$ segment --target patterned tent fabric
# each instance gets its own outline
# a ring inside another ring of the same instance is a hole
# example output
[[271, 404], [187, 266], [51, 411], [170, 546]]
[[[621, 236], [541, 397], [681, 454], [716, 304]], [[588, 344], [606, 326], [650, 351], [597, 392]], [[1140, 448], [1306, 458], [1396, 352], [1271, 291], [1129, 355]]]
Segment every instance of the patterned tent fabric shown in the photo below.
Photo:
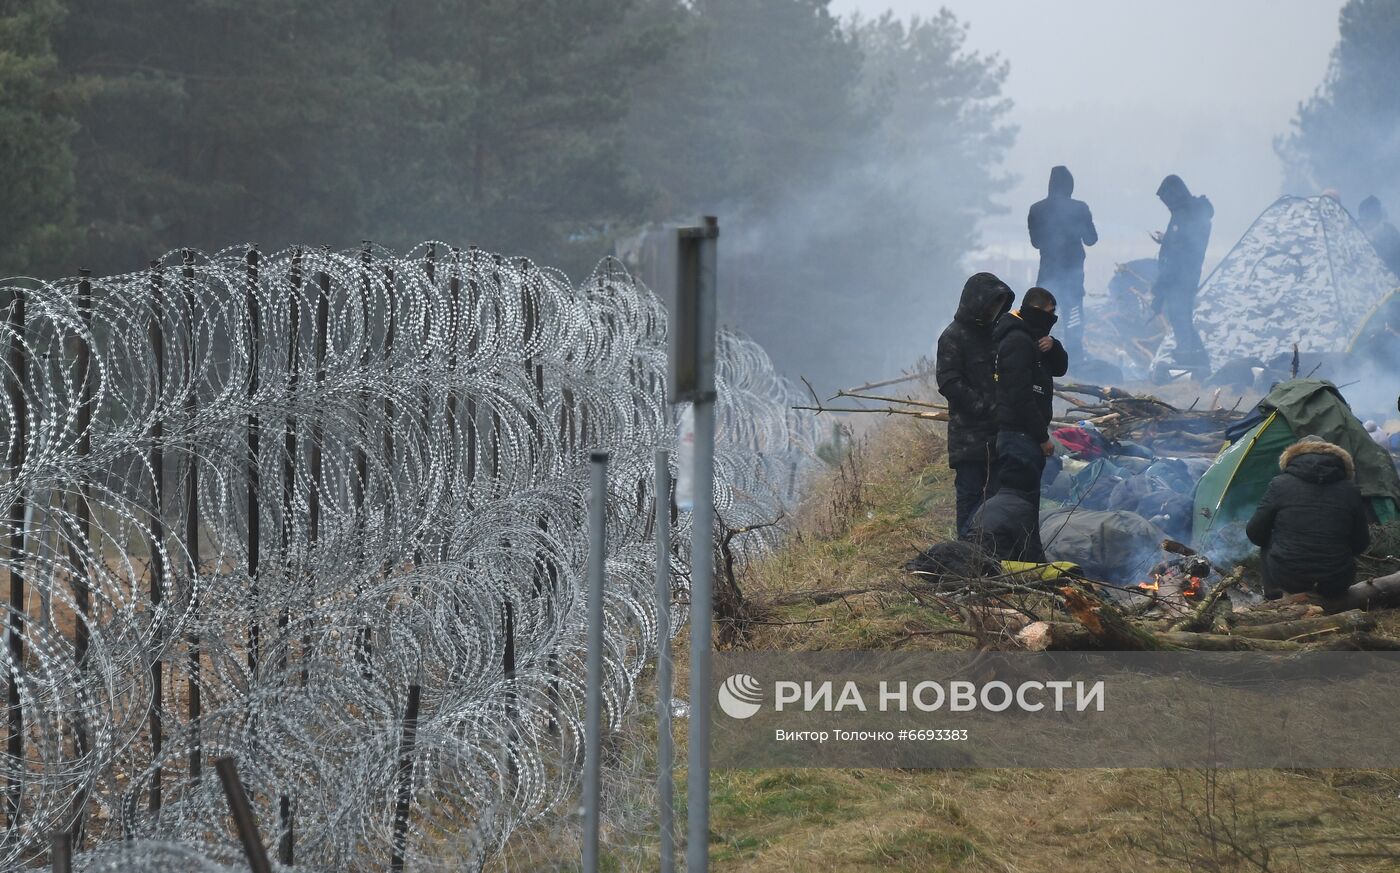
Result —
[[[1283, 196], [1263, 212], [1204, 282], [1197, 297], [1196, 324], [1210, 354], [1212, 370], [1239, 358], [1251, 357], [1267, 361], [1298, 346], [1301, 352], [1330, 353], [1344, 352], [1370, 316], [1397, 290], [1395, 282], [1350, 214], [1337, 200], [1326, 196], [1302, 197]], [[1162, 343], [1152, 364], [1155, 371], [1170, 365], [1175, 344], [1169, 335]]]

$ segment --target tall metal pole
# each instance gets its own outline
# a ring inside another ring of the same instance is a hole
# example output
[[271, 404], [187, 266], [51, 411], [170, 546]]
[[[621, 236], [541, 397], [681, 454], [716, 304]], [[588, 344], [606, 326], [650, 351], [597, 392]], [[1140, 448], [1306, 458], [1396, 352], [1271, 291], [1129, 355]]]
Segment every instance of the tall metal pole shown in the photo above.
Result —
[[655, 542], [655, 587], [658, 646], [657, 672], [658, 696], [657, 706], [658, 726], [658, 780], [657, 784], [660, 838], [660, 873], [674, 873], [673, 798], [673, 754], [672, 711], [673, 681], [670, 612], [672, 595], [670, 566], [671, 534], [669, 519], [669, 498], [671, 487], [668, 452], [664, 448], [655, 451], [654, 520]]
[[[193, 603], [191, 609], [195, 630], [189, 638], [188, 668], [189, 674], [187, 708], [192, 740], [188, 756], [190, 779], [197, 782], [202, 773], [202, 752], [200, 720], [202, 716], [200, 639], [198, 629], [201, 618], [198, 593], [200, 552], [200, 528], [198, 498], [198, 479], [199, 467], [197, 447], [192, 443], [188, 446], [189, 465], [186, 481], [184, 528], [188, 563], [188, 582]], [[182, 254], [182, 274], [188, 321], [187, 339], [188, 373], [189, 382], [185, 402], [186, 427], [194, 434], [193, 422], [198, 410], [198, 384], [195, 346], [197, 309], [194, 282], [193, 252], [185, 248]]]
[[247, 420], [247, 479], [246, 502], [248, 524], [247, 561], [249, 580], [250, 617], [248, 664], [250, 675], [256, 678], [259, 668], [261, 639], [259, 575], [261, 555], [260, 452], [261, 427], [256, 405], [256, 396], [260, 387], [261, 321], [261, 308], [259, 297], [260, 254], [257, 247], [249, 247], [245, 257], [247, 282], [246, 297], [250, 367], [247, 395], [250, 410]]
[[583, 873], [597, 873], [599, 856], [601, 785], [602, 677], [603, 669], [604, 615], [603, 602], [605, 567], [606, 532], [605, 525], [608, 455], [604, 452], [593, 452], [590, 456], [591, 479], [588, 517], [589, 541], [587, 564], [588, 581], [585, 724], [585, 761], [583, 795], [584, 821], [582, 860]]
[[[164, 553], [166, 534], [164, 515], [164, 421], [157, 415], [151, 425], [149, 462], [152, 478], [151, 511], [150, 599], [153, 611], [158, 614], [163, 601], [166, 566]], [[158, 259], [150, 262], [151, 315], [148, 330], [156, 381], [156, 397], [163, 396], [165, 385], [164, 308], [163, 293], [163, 265]], [[163, 750], [163, 663], [158, 657], [151, 662], [151, 675], [153, 696], [149, 721], [149, 727], [152, 761], [159, 761]], [[152, 773], [149, 794], [149, 810], [152, 815], [158, 814], [162, 804], [162, 767], [155, 766]]]
[[[24, 725], [20, 689], [24, 650], [25, 580], [21, 568], [24, 562], [26, 503], [22, 493], [17, 492], [9, 508], [10, 531], [8, 550], [11, 613], [9, 618], [8, 639], [10, 662], [7, 693], [9, 729], [7, 751], [19, 771], [24, 770]], [[11, 481], [15, 481], [26, 459], [29, 426], [25, 377], [28, 367], [28, 352], [25, 342], [25, 292], [17, 288], [13, 290], [8, 316], [10, 338], [8, 351], [9, 383], [7, 387], [13, 417], [8, 459]], [[5, 807], [7, 821], [12, 831], [16, 829], [21, 815], [23, 780], [15, 777], [7, 787]]]
[[687, 873], [704, 873], [708, 867], [710, 720], [713, 589], [713, 451], [715, 431], [715, 307], [718, 224], [714, 217], [706, 217], [703, 227], [681, 230], [680, 265], [681, 319], [691, 323], [678, 326], [680, 343], [689, 342], [688, 359], [677, 362], [690, 368], [678, 374], [685, 380], [676, 387], [692, 400], [695, 424], [691, 556], [692, 566], [690, 601], [691, 619], [690, 716], [688, 747], [688, 808]]
[[[92, 374], [92, 291], [89, 270], [82, 269], [77, 301], [85, 336], [78, 341], [74, 353], [74, 368], [79, 383], [80, 404], [75, 424], [78, 435], [75, 454], [84, 460], [90, 456], [94, 397], [94, 380]], [[87, 655], [90, 643], [90, 617], [91, 583], [86, 559], [78, 542], [70, 541], [69, 552], [74, 578], [73, 588], [76, 608], [74, 639], [74, 656], [79, 673], [87, 671]], [[75, 509], [75, 519], [79, 539], [87, 542], [89, 551], [98, 548], [91, 516], [92, 491], [89, 475], [83, 472], [79, 478]], [[82, 844], [88, 789], [84, 787], [75, 797], [75, 816], [69, 835], [69, 846]], [[79, 756], [86, 755], [88, 748], [88, 732], [85, 720], [79, 718], [75, 724], [75, 746]]]
[[420, 686], [415, 682], [409, 685], [402, 730], [397, 775], [396, 805], [391, 844], [390, 870], [396, 873], [403, 871], [407, 852], [409, 816], [411, 810], [412, 792], [412, 781], [417, 727], [421, 698]]

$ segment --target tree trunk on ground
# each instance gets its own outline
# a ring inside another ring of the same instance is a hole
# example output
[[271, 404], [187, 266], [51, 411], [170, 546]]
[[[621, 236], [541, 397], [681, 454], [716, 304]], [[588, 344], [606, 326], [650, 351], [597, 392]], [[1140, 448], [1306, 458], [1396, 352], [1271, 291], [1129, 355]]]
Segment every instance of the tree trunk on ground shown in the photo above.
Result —
[[1079, 588], [1066, 586], [1059, 589], [1071, 616], [1099, 642], [1098, 648], [1121, 651], [1156, 650], [1164, 647], [1150, 632], [1133, 624], [1113, 605]]
[[1292, 640], [1328, 633], [1337, 634], [1372, 630], [1376, 625], [1376, 619], [1359, 610], [1352, 610], [1344, 613], [1270, 624], [1235, 628], [1234, 635], [1253, 639]]
[[1400, 606], [1400, 573], [1395, 573], [1390, 575], [1357, 583], [1349, 588], [1347, 592], [1335, 606], [1345, 610], [1363, 610], [1387, 607]]
[[1165, 646], [1202, 651], [1299, 651], [1302, 647], [1299, 643], [1269, 639], [1255, 639], [1228, 634], [1177, 632], [1170, 631], [1155, 635]]

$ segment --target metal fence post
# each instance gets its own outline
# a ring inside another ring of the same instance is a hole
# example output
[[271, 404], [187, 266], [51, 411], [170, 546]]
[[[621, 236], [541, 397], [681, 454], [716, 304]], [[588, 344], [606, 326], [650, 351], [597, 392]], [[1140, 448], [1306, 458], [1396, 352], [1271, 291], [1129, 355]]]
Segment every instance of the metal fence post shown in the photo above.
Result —
[[[25, 578], [21, 569], [24, 561], [26, 502], [22, 493], [17, 492], [9, 508], [10, 531], [8, 549], [11, 612], [9, 617], [8, 642], [11, 665], [7, 683], [8, 729], [7, 752], [20, 770], [24, 767], [24, 724], [20, 688], [24, 651]], [[28, 350], [25, 344], [25, 292], [17, 288], [13, 292], [8, 314], [10, 337], [7, 353], [10, 374], [7, 387], [13, 418], [8, 461], [13, 482], [26, 460], [29, 424], [25, 378], [28, 366]], [[21, 817], [23, 782], [15, 778], [7, 787], [5, 806], [6, 820], [13, 831]]]
[[[184, 531], [185, 546], [188, 557], [187, 569], [195, 628], [189, 639], [188, 669], [189, 673], [187, 709], [193, 741], [188, 756], [190, 779], [198, 782], [202, 771], [202, 748], [199, 722], [202, 716], [200, 640], [198, 633], [200, 610], [198, 599], [198, 580], [200, 557], [200, 528], [198, 498], [199, 466], [198, 453], [192, 443], [188, 448], [188, 471], [186, 479]], [[186, 249], [182, 252], [182, 275], [188, 322], [186, 353], [189, 357], [189, 382], [184, 409], [188, 428], [198, 412], [198, 387], [195, 345], [197, 339], [195, 321], [197, 316], [196, 297], [193, 285], [195, 276], [193, 251]]]
[[390, 869], [396, 873], [404, 869], [407, 846], [407, 832], [412, 796], [412, 782], [417, 725], [421, 699], [421, 690], [417, 682], [409, 685], [402, 731], [397, 776], [398, 774], [397, 792], [391, 851]]
[[72, 862], [73, 840], [72, 835], [68, 832], [59, 832], [51, 835], [50, 840], [50, 865], [52, 873], [72, 873]]
[[234, 819], [236, 828], [252, 873], [271, 873], [271, 866], [253, 814], [237, 772], [233, 757], [222, 757], [215, 760], [215, 768], [219, 776]]
[[259, 289], [260, 254], [257, 246], [249, 247], [245, 257], [247, 282], [246, 297], [250, 367], [247, 394], [250, 410], [247, 420], [247, 477], [246, 506], [248, 523], [247, 564], [249, 579], [250, 618], [248, 663], [250, 675], [256, 678], [259, 669], [261, 634], [259, 614], [260, 596], [258, 579], [261, 555], [260, 450], [261, 431], [260, 418], [256, 410], [256, 396], [260, 387], [261, 307], [258, 297]]
[[715, 430], [715, 307], [718, 224], [714, 217], [705, 217], [704, 226], [679, 230], [677, 321], [672, 359], [675, 399], [692, 401], [694, 416], [694, 456], [690, 599], [691, 625], [690, 710], [688, 750], [688, 800], [687, 873], [704, 873], [708, 867], [710, 720], [713, 589], [713, 454]]
[[590, 492], [588, 518], [589, 540], [587, 563], [588, 580], [585, 725], [585, 762], [583, 791], [584, 825], [582, 863], [584, 873], [597, 873], [599, 857], [601, 782], [602, 683], [604, 631], [604, 598], [606, 547], [606, 505], [609, 455], [603, 451], [590, 454]]
[[653, 505], [655, 545], [655, 587], [658, 645], [657, 671], [658, 699], [657, 705], [658, 727], [658, 795], [660, 842], [660, 873], [670, 873], [674, 870], [672, 709], [673, 683], [670, 612], [672, 595], [670, 559], [671, 537], [669, 518], [669, 497], [671, 490], [669, 454], [664, 448], [655, 452], [655, 480]]
[[[164, 515], [164, 421], [156, 416], [151, 427], [151, 447], [148, 461], [152, 477], [152, 501], [150, 580], [150, 597], [153, 610], [158, 614], [163, 601], [166, 566], [164, 553], [166, 534]], [[150, 262], [150, 286], [151, 314], [148, 333], [156, 376], [156, 393], [163, 396], [165, 387], [165, 353], [164, 338], [163, 265], [158, 259]], [[157, 658], [152, 660], [151, 669], [153, 696], [149, 725], [152, 759], [159, 760], [163, 751], [163, 663]], [[149, 792], [149, 810], [154, 815], [161, 810], [163, 769], [157, 765], [153, 770]]]

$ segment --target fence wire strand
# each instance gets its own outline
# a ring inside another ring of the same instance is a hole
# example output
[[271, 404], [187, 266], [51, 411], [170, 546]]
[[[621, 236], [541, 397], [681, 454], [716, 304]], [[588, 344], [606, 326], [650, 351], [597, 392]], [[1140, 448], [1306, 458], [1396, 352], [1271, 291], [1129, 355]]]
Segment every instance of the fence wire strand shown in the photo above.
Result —
[[[613, 259], [580, 284], [529, 261], [432, 242], [401, 255], [376, 247], [344, 252], [295, 247], [266, 256], [244, 245], [216, 253], [172, 252], [141, 273], [14, 284], [3, 292], [4, 399], [0, 420], [7, 442], [0, 563], [11, 581], [3, 655], [9, 747], [0, 761], [1, 868], [41, 864], [51, 832], [77, 830], [75, 869], [93, 871], [230, 870], [244, 866], [212, 760], [233, 755], [272, 857], [316, 870], [477, 869], [517, 830], [565, 814], [575, 801], [582, 751], [587, 453], [610, 451], [604, 719], [616, 731], [634, 708], [640, 676], [659, 648], [652, 582], [652, 451], [676, 443], [665, 388], [666, 310]], [[816, 440], [811, 422], [790, 410], [798, 395], [753, 341], [729, 332], [720, 336], [716, 507], [732, 528], [772, 521], [795, 496]], [[687, 555], [676, 553], [672, 628], [683, 627]], [[734, 545], [762, 551], [782, 532], [766, 527]], [[411, 745], [405, 743], [409, 687], [422, 689]], [[673, 542], [688, 542], [683, 512]]]

